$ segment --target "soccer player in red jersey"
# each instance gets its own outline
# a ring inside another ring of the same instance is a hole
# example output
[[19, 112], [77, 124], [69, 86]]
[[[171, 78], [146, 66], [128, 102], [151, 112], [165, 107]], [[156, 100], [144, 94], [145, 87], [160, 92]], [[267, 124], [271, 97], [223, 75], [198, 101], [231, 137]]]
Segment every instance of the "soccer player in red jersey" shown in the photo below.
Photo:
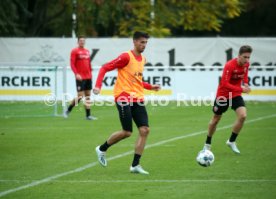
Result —
[[214, 114], [209, 124], [208, 133], [206, 141], [203, 149], [210, 150], [212, 137], [221, 118], [223, 113], [226, 112], [229, 106], [236, 112], [236, 120], [234, 124], [232, 129], [232, 133], [230, 137], [226, 143], [235, 153], [240, 154], [235, 141], [242, 128], [247, 115], [246, 110], [245, 103], [241, 95], [243, 93], [249, 93], [251, 90], [248, 84], [248, 76], [249, 60], [252, 52], [252, 48], [247, 45], [240, 47], [238, 57], [228, 61], [225, 65], [220, 83], [218, 87], [217, 93], [213, 108], [213, 112]]
[[71, 51], [70, 60], [71, 69], [75, 75], [76, 80], [77, 94], [78, 96], [72, 101], [64, 115], [67, 118], [69, 114], [77, 103], [84, 97], [84, 102], [86, 113], [86, 119], [89, 120], [95, 120], [98, 118], [91, 116], [90, 109], [90, 98], [92, 86], [92, 69], [89, 50], [88, 50], [84, 47], [85, 45], [85, 39], [83, 36], [79, 36], [81, 37], [78, 37], [78, 47], [75, 48]]
[[106, 142], [101, 145], [96, 147], [96, 151], [99, 161], [102, 166], [107, 166], [107, 163], [105, 155], [108, 148], [118, 142], [132, 135], [132, 120], [134, 121], [139, 131], [139, 133], [135, 148], [135, 152], [132, 164], [130, 168], [130, 172], [144, 174], [149, 174], [139, 164], [146, 142], [147, 137], [149, 133], [148, 115], [144, 103], [144, 89], [159, 91], [160, 87], [159, 85], [151, 85], [142, 81], [144, 64], [147, 62], [142, 54], [146, 46], [149, 36], [147, 33], [139, 32], [135, 32], [133, 36], [134, 49], [130, 51], [123, 53], [117, 58], [102, 66], [99, 72], [95, 87], [93, 90], [94, 94], [99, 94], [102, 85], [102, 81], [106, 72], [116, 69], [119, 71], [114, 89], [114, 94], [116, 105], [118, 110], [122, 128], [122, 130], [115, 132], [108, 138]]

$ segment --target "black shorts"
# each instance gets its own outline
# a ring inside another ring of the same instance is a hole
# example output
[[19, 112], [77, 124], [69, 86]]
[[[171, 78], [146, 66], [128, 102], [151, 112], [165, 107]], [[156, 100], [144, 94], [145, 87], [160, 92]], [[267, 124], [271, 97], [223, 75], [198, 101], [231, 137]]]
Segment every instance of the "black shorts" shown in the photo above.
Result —
[[240, 96], [238, 96], [231, 99], [222, 99], [216, 98], [215, 102], [214, 103], [213, 109], [213, 113], [217, 115], [221, 115], [228, 110], [228, 108], [230, 105], [232, 109], [235, 110], [240, 107], [245, 107], [245, 103], [242, 97]]
[[76, 84], [77, 92], [88, 90], [91, 90], [92, 88], [92, 80], [90, 79], [86, 79], [81, 81], [77, 80], [76, 79]]
[[139, 103], [133, 102], [134, 103], [122, 102], [116, 102], [117, 107], [119, 114], [121, 125], [123, 130], [132, 132], [133, 131], [132, 124], [132, 118], [135, 123], [137, 127], [138, 128], [144, 126], [150, 127], [149, 126], [148, 121], [148, 117], [146, 109], [144, 104], [140, 102]]

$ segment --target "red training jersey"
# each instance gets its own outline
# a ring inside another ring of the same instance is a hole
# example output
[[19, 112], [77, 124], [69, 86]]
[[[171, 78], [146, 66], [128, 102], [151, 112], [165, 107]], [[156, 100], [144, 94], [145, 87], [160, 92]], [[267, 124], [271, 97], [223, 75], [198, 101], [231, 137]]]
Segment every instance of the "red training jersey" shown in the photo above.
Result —
[[[127, 51], [124, 53], [123, 53], [115, 59], [103, 65], [100, 70], [98, 75], [95, 87], [101, 89], [102, 85], [102, 82], [106, 72], [116, 69], [121, 69], [127, 66], [129, 66], [128, 65], [130, 61], [130, 56]], [[116, 96], [115, 97], [115, 101], [122, 101], [119, 99], [124, 99], [124, 101], [129, 101], [127, 102], [133, 101], [131, 102], [143, 101], [143, 100], [131, 97], [130, 94], [131, 93], [123, 92]], [[136, 61], [141, 62], [143, 59], [142, 55], [137, 56], [131, 50], [131, 52], [134, 57]], [[149, 90], [152, 88], [151, 84], [149, 84], [146, 82], [142, 82], [143, 89], [144, 88]]]
[[78, 74], [83, 78], [81, 79], [91, 79], [92, 77], [92, 68], [90, 58], [90, 54], [88, 50], [84, 48], [82, 48], [76, 47], [78, 48], [74, 48], [71, 52], [70, 58], [70, 62], [71, 68], [75, 75]]
[[236, 97], [237, 96], [241, 96], [242, 90], [241, 86], [242, 82], [248, 84], [248, 73], [249, 63], [247, 63], [242, 66], [241, 67], [238, 63], [237, 58], [234, 58], [225, 64], [221, 80], [217, 90], [217, 94], [216, 97], [218, 97], [222, 96], [227, 98], [227, 99]]

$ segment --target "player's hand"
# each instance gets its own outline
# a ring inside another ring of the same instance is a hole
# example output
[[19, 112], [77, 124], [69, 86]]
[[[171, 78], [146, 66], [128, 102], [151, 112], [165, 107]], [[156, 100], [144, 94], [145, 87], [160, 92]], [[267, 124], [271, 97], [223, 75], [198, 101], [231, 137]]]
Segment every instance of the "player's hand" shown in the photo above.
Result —
[[75, 75], [76, 79], [77, 80], [82, 81], [82, 79], [81, 75], [77, 74]]
[[96, 87], [93, 89], [93, 93], [96, 95], [98, 95], [100, 93], [100, 89]]
[[160, 85], [152, 85], [152, 86], [151, 90], [158, 91], [162, 88], [161, 87]]
[[241, 92], [246, 93], [247, 93], [247, 94], [251, 92], [251, 90], [249, 86], [248, 85], [244, 85], [246, 86], [242, 87], [243, 91]]

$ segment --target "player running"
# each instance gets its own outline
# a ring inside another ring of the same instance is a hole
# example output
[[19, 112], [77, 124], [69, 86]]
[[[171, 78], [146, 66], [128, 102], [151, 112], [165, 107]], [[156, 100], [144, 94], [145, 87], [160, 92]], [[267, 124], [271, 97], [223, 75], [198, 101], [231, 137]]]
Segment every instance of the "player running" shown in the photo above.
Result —
[[235, 153], [240, 154], [235, 141], [242, 128], [247, 115], [246, 114], [246, 110], [245, 103], [241, 95], [243, 93], [249, 93], [251, 90], [248, 84], [248, 76], [249, 60], [252, 52], [252, 48], [247, 45], [240, 47], [238, 57], [231, 60], [226, 63], [223, 72], [221, 80], [218, 88], [216, 97], [213, 108], [213, 112], [214, 114], [209, 124], [208, 133], [206, 141], [203, 149], [211, 150], [211, 143], [212, 137], [216, 130], [217, 125], [221, 118], [223, 113], [226, 112], [229, 106], [236, 112], [236, 120], [234, 124], [232, 129], [232, 133], [230, 137], [226, 143]]
[[90, 98], [92, 86], [92, 69], [89, 50], [88, 50], [84, 48], [85, 44], [85, 39], [82, 35], [78, 39], [78, 47], [74, 48], [71, 52], [70, 61], [71, 68], [73, 72], [75, 75], [76, 80], [77, 94], [78, 96], [72, 101], [64, 115], [65, 118], [67, 118], [69, 114], [72, 110], [76, 104], [78, 104], [80, 100], [84, 97], [84, 102], [86, 113], [86, 119], [89, 120], [95, 120], [98, 118], [91, 116], [90, 109], [91, 104], [90, 103]]
[[132, 120], [134, 121], [139, 131], [138, 139], [137, 139], [135, 147], [135, 152], [132, 164], [130, 168], [131, 173], [150, 174], [143, 169], [139, 163], [143, 152], [150, 129], [149, 128], [147, 112], [144, 103], [144, 89], [159, 91], [160, 87], [159, 85], [151, 85], [142, 81], [143, 73], [143, 69], [146, 62], [145, 58], [142, 54], [146, 47], [149, 36], [147, 33], [139, 32], [135, 32], [133, 36], [134, 49], [130, 51], [123, 53], [117, 58], [102, 66], [99, 72], [95, 88], [93, 90], [94, 94], [99, 94], [102, 85], [102, 81], [106, 72], [116, 69], [119, 71], [114, 89], [114, 95], [116, 104], [119, 114], [122, 130], [115, 132], [108, 138], [106, 142], [101, 145], [96, 147], [96, 151], [99, 161], [102, 166], [107, 166], [106, 153], [109, 147], [126, 138], [132, 135], [133, 128], [132, 127]]

